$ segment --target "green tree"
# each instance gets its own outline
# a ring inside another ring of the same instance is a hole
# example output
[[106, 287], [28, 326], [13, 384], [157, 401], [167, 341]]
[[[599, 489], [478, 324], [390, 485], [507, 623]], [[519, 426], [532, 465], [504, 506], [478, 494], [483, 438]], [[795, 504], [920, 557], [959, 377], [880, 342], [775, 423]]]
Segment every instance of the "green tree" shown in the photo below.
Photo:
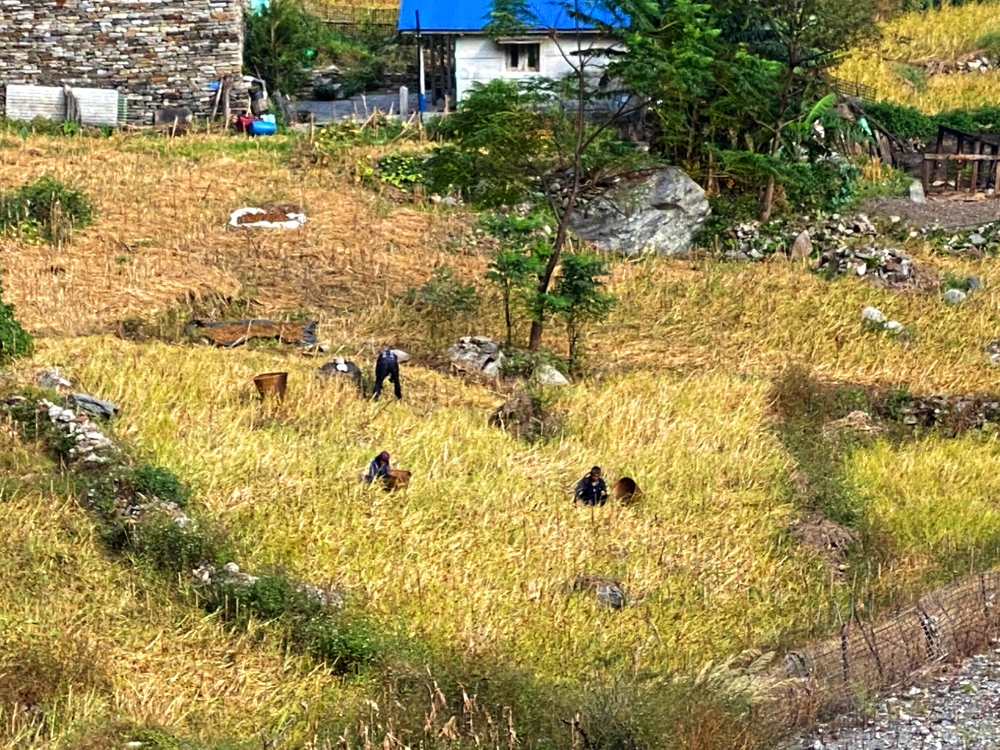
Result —
[[[440, 133], [454, 141], [461, 153], [475, 156], [477, 183], [466, 187], [472, 198], [488, 196], [492, 205], [508, 205], [526, 197], [547, 207], [555, 221], [546, 262], [537, 275], [535, 300], [544, 300], [568, 240], [571, 223], [580, 203], [612, 187], [617, 177], [632, 171], [647, 158], [631, 145], [617, 140], [615, 128], [622, 120], [642, 107], [630, 97], [616, 97], [606, 84], [604, 59], [609, 50], [583, 43], [583, 34], [551, 32], [547, 36], [555, 42], [572, 72], [560, 81], [537, 79], [521, 86], [499, 80], [473, 90], [457, 114], [444, 123]], [[495, 38], [544, 28], [526, 0], [494, 0], [487, 32]], [[540, 305], [534, 305], [528, 348], [536, 351], [542, 343], [544, 319]], [[583, 25], [590, 21], [568, 2], [565, 9]], [[457, 166], [461, 161], [453, 157], [448, 162]]]
[[500, 241], [501, 246], [488, 266], [485, 276], [499, 291], [504, 310], [506, 333], [506, 342], [509, 347], [513, 345], [513, 327], [517, 308], [531, 309], [532, 293], [538, 277], [545, 265], [550, 249], [546, 232], [548, 228], [547, 217], [541, 214], [533, 214], [523, 218], [515, 214], [501, 216], [491, 215], [484, 218], [483, 223], [486, 231]]
[[272, 0], [258, 13], [248, 11], [245, 15], [244, 67], [248, 72], [265, 81], [270, 92], [293, 93], [308, 82], [308, 76], [303, 67], [307, 60], [307, 52], [321, 46], [325, 32], [322, 23], [314, 16], [307, 12], [297, 0]]
[[570, 369], [578, 370], [581, 345], [588, 325], [605, 318], [613, 309], [616, 303], [616, 297], [603, 291], [605, 286], [600, 279], [609, 273], [606, 259], [592, 254], [576, 253], [564, 255], [554, 290], [549, 303], [556, 315], [563, 320], [566, 330]]

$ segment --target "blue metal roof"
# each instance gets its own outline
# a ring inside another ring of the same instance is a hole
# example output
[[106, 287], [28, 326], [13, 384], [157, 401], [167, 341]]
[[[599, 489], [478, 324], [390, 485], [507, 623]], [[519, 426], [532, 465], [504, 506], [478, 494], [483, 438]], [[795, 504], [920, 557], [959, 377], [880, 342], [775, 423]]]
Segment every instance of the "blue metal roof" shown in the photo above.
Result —
[[[416, 28], [416, 12], [419, 11], [421, 31], [429, 33], [440, 32], [446, 33], [479, 32], [488, 23], [492, 0], [402, 0], [397, 30], [404, 32], [414, 32]], [[566, 31], [576, 30], [577, 25], [566, 10], [574, 6], [574, 0], [563, 2], [556, 0], [532, 0], [528, 5], [540, 23], [531, 31], [540, 32], [553, 30]], [[610, 24], [621, 25], [599, 0], [576, 0], [575, 5], [581, 13]], [[581, 24], [580, 28], [591, 28], [585, 24]]]

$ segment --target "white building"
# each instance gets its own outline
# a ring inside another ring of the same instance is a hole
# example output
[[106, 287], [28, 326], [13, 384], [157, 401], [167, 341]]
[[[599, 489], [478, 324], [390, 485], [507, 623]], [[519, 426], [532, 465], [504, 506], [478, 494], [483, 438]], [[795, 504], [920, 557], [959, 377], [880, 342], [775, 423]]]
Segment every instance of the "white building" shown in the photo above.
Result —
[[[419, 30], [425, 50], [428, 71], [425, 77], [430, 102], [446, 95], [461, 101], [476, 83], [485, 84], [495, 80], [524, 80], [536, 77], [558, 79], [572, 73], [582, 58], [589, 75], [597, 78], [605, 61], [599, 52], [612, 46], [614, 40], [565, 11], [564, 4], [550, 0], [535, 0], [531, 9], [538, 24], [516, 37], [491, 40], [484, 31], [491, 8], [491, 0], [402, 0], [398, 30], [413, 35]], [[616, 20], [593, 0], [578, 0], [577, 7], [583, 16], [614, 25]]]

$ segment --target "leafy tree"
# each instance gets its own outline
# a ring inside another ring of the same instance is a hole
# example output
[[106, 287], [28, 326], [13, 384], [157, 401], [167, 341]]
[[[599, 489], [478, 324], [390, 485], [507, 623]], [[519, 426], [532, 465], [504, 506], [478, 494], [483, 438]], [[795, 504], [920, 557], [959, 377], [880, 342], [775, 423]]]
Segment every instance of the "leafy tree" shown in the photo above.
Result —
[[533, 292], [538, 276], [543, 269], [550, 250], [548, 242], [549, 232], [548, 218], [542, 214], [533, 214], [526, 217], [511, 215], [488, 215], [482, 220], [486, 231], [499, 240], [501, 245], [489, 265], [484, 277], [499, 290], [504, 310], [506, 333], [506, 342], [509, 347], [513, 345], [513, 327], [516, 309], [520, 307], [531, 310]]
[[570, 368], [576, 370], [579, 364], [580, 347], [588, 324], [601, 320], [612, 311], [617, 301], [613, 295], [603, 292], [604, 285], [600, 278], [609, 274], [606, 258], [590, 254], [575, 253], [564, 255], [560, 267], [560, 274], [556, 281], [554, 292], [550, 297], [549, 304], [557, 316], [563, 320], [566, 329]]
[[2, 287], [0, 287], [0, 364], [6, 363], [17, 357], [29, 354], [32, 346], [32, 337], [21, 325], [14, 315], [14, 304], [4, 303], [2, 299]]
[[[440, 134], [451, 139], [462, 153], [474, 156], [477, 182], [466, 186], [467, 196], [480, 205], [504, 206], [528, 198], [545, 205], [555, 220], [546, 261], [537, 276], [535, 302], [545, 299], [569, 236], [569, 227], [580, 203], [613, 186], [615, 178], [635, 169], [646, 157], [616, 137], [615, 126], [641, 106], [629, 97], [614, 97], [605, 84], [603, 61], [609, 50], [582, 44], [581, 35], [552, 33], [547, 38], [554, 40], [572, 72], [562, 81], [540, 79], [520, 85], [497, 80], [473, 90], [457, 114], [443, 124]], [[543, 27], [526, 0], [494, 0], [488, 32], [494, 38]], [[534, 305], [528, 349], [537, 350], [542, 342], [545, 319], [539, 304]], [[570, 17], [589, 24], [589, 20], [571, 3], [565, 4]], [[454, 154], [446, 161], [455, 174], [463, 173]], [[566, 97], [571, 92], [574, 106], [567, 106]]]
[[244, 67], [248, 72], [265, 81], [270, 92], [292, 93], [306, 84], [309, 79], [303, 68], [308, 50], [314, 50], [322, 43], [324, 32], [322, 22], [308, 12], [295, 0], [272, 0], [259, 12], [246, 12], [245, 18]]

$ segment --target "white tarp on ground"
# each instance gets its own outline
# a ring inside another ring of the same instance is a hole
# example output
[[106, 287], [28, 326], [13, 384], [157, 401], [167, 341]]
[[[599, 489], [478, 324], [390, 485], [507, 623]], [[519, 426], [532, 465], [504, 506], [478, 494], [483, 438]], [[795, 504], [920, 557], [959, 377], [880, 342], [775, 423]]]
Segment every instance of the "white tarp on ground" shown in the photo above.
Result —
[[[297, 229], [306, 223], [306, 217], [303, 213], [289, 212], [252, 207], [243, 207], [231, 213], [229, 225], [238, 228], [268, 228]], [[286, 220], [273, 220], [283, 213]], [[261, 216], [259, 220], [254, 220], [254, 216]]]
[[[16, 84], [8, 84], [6, 88], [6, 116], [10, 119], [28, 121], [40, 117], [58, 122], [64, 120], [65, 110], [65, 99], [62, 87], [56, 87]], [[115, 126], [120, 125], [120, 94], [117, 90], [72, 87], [71, 91], [78, 101], [83, 124]]]

